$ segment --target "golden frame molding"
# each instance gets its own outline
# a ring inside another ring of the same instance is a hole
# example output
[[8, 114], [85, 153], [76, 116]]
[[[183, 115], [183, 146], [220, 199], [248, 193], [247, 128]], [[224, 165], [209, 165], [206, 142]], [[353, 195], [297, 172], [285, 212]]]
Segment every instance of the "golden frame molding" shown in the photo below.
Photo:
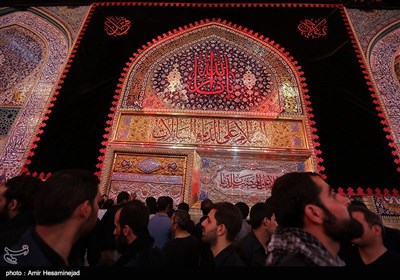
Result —
[[173, 149], [167, 149], [138, 146], [124, 146], [112, 145], [107, 150], [104, 162], [102, 169], [103, 171], [100, 178], [100, 192], [103, 194], [109, 194], [111, 187], [111, 181], [115, 164], [115, 161], [118, 155], [124, 154], [128, 155], [147, 156], [185, 157], [185, 164], [183, 172], [182, 187], [182, 192], [180, 196], [180, 202], [184, 201], [191, 205], [197, 201], [197, 196], [196, 189], [198, 189], [195, 178], [199, 173], [198, 155], [195, 150]]

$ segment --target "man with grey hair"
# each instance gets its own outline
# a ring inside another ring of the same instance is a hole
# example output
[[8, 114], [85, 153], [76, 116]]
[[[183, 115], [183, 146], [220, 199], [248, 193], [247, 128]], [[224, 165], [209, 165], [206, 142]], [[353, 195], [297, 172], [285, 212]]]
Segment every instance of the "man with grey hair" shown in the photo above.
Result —
[[194, 236], [189, 233], [188, 230], [190, 226], [190, 216], [187, 210], [179, 209], [173, 213], [171, 219], [171, 224], [173, 239], [167, 242], [163, 248], [163, 251], [166, 257], [167, 265], [172, 266], [195, 267], [199, 265], [200, 241]]

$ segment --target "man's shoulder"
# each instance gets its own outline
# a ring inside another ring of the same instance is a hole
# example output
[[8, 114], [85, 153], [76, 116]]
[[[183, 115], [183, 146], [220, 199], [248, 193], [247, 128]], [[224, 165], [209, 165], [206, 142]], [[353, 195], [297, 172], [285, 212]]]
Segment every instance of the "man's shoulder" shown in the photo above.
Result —
[[34, 238], [32, 230], [28, 230], [25, 234], [22, 235], [20, 240], [15, 244], [10, 247], [4, 247], [1, 258], [2, 260], [1, 266], [20, 266], [43, 265], [50, 264], [51, 262], [45, 258], [40, 246]]
[[278, 266], [310, 266], [310, 262], [307, 261], [304, 255], [300, 254], [295, 254], [297, 255], [287, 255], [282, 257], [277, 265]]

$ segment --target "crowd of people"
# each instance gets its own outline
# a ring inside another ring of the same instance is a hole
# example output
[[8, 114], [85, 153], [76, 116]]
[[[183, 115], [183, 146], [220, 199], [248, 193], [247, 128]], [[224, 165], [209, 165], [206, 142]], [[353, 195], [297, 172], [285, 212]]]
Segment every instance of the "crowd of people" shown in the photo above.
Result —
[[[232, 203], [227, 201], [214, 202], [207, 198], [201, 202], [202, 216], [196, 224], [190, 217], [190, 206], [182, 201], [175, 209], [173, 200], [169, 196], [149, 197], [144, 202], [124, 191], [119, 193], [115, 201], [99, 192], [99, 179], [89, 171], [74, 169], [57, 171], [45, 181], [26, 175], [15, 176], [0, 187], [0, 247], [2, 254], [0, 265], [10, 267], [33, 266], [60, 267], [200, 267], [205, 267], [326, 266], [363, 266], [367, 267], [390, 266], [394, 267], [400, 264], [399, 245], [400, 235], [398, 230], [389, 229], [383, 225], [381, 218], [359, 201], [353, 201], [337, 193], [319, 174], [311, 172], [292, 172], [275, 179], [270, 197], [249, 207], [245, 202]], [[389, 232], [397, 237], [388, 236]]]

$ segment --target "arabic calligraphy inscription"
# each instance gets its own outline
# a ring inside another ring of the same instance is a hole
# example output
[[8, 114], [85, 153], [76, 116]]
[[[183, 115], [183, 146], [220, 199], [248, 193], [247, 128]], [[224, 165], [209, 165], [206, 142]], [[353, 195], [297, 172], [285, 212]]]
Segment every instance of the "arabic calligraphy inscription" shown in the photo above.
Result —
[[327, 20], [324, 18], [319, 18], [315, 19], [311, 18], [312, 19], [306, 19], [302, 20], [298, 26], [298, 30], [300, 31], [301, 35], [307, 38], [311, 38], [311, 39], [324, 37], [327, 35], [327, 31], [328, 27], [327, 24]]
[[104, 29], [107, 35], [112, 36], [122, 36], [127, 34], [131, 26], [131, 24], [130, 20], [126, 19], [125, 17], [113, 16], [107, 16], [104, 22]]
[[166, 59], [157, 66], [153, 74], [152, 83], [153, 90], [157, 93], [158, 98], [171, 107], [177, 109], [224, 111], [248, 111], [256, 108], [266, 101], [270, 99], [273, 91], [273, 83], [271, 79], [271, 71], [266, 64], [261, 62], [242, 50], [216, 38], [211, 38], [174, 54]]
[[300, 120], [239, 119], [185, 116], [138, 115], [132, 114], [122, 114], [116, 133], [114, 141], [133, 142], [138, 142], [142, 143], [147, 142], [155, 143], [184, 144], [197, 145], [195, 144], [254, 147], [291, 148], [306, 148], [306, 143], [303, 126]]

